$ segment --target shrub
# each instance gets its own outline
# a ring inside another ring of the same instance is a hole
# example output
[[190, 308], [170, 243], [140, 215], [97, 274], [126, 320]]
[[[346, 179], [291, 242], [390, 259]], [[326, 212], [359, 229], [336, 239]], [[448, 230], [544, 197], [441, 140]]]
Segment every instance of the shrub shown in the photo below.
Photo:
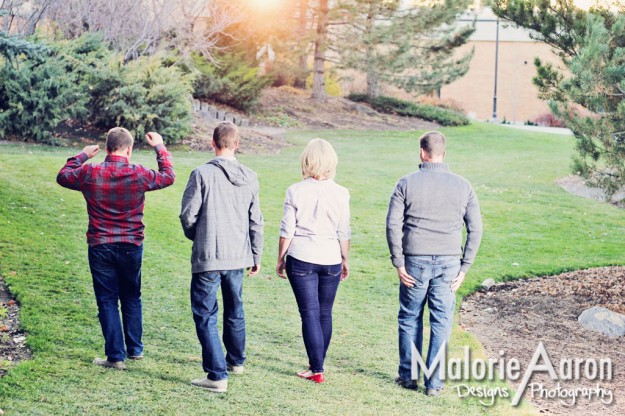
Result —
[[[84, 116], [89, 94], [82, 89], [76, 73], [67, 70], [72, 67], [72, 60], [58, 47], [49, 48], [39, 47], [36, 53], [18, 55], [4, 61], [4, 65], [0, 69], [0, 136], [15, 135], [28, 140], [53, 144], [51, 133], [59, 123], [69, 118]], [[40, 45], [31, 41], [32, 45]]]
[[357, 102], [365, 102], [369, 104], [378, 111], [390, 114], [395, 114], [400, 116], [417, 117], [426, 120], [436, 122], [444, 126], [457, 126], [469, 124], [469, 119], [464, 115], [451, 110], [436, 107], [424, 104], [420, 104], [385, 96], [381, 96], [371, 99], [365, 94], [358, 94], [352, 93], [347, 96], [348, 99]]
[[416, 99], [419, 104], [424, 104], [447, 109], [463, 114], [467, 113], [466, 112], [462, 105], [457, 101], [451, 98], [445, 98], [445, 99], [432, 96], [421, 96]]
[[566, 127], [565, 122], [551, 113], [549, 111], [548, 113], [544, 113], [540, 115], [533, 120], [534, 125], [542, 126], [547, 127]]
[[231, 54], [225, 54], [219, 58], [218, 64], [211, 63], [199, 55], [192, 56], [191, 70], [196, 73], [193, 96], [199, 99], [208, 99], [245, 111], [249, 111], [257, 105], [261, 93], [264, 88], [271, 84], [273, 80], [271, 76], [259, 75], [259, 68], [247, 62], [241, 52]]
[[90, 78], [91, 100], [91, 120], [101, 127], [122, 126], [133, 132], [136, 141], [142, 142], [146, 132], [152, 130], [158, 131], [164, 138], [167, 143], [175, 143], [186, 137], [191, 132], [192, 108], [191, 102], [192, 80], [191, 74], [183, 74], [179, 68], [171, 66], [164, 66], [161, 57], [142, 57], [123, 65], [121, 55], [116, 55], [108, 64], [93, 71]]
[[86, 122], [93, 122], [104, 128], [121, 125], [132, 131], [137, 141], [142, 142], [145, 130], [158, 130], [168, 143], [177, 142], [188, 134], [191, 128], [191, 76], [182, 74], [178, 68], [165, 66], [159, 57], [137, 59], [123, 66], [121, 55], [108, 49], [99, 35], [87, 34], [75, 40], [51, 43], [44, 53], [34, 56], [20, 55], [15, 66], [8, 58], [0, 70], [0, 135], [14, 135], [44, 143], [53, 143], [52, 132], [60, 122], [73, 118]]

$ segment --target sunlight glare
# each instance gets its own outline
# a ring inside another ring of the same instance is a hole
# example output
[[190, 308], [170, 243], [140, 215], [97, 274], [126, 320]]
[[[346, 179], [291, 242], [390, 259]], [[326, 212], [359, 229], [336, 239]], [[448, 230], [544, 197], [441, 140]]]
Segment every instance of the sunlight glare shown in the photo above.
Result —
[[284, 4], [285, 0], [247, 0], [249, 7], [254, 10], [262, 12], [268, 12], [275, 11], [281, 8]]

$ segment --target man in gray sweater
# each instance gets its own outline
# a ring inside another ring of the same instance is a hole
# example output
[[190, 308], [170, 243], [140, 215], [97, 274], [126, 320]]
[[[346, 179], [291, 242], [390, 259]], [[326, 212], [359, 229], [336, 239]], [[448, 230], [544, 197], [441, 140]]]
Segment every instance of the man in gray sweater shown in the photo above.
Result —
[[[427, 396], [437, 396], [444, 385], [439, 374], [446, 363], [440, 363], [436, 369], [430, 368], [441, 348], [445, 348], [451, 331], [455, 306], [455, 291], [459, 288], [476, 256], [482, 236], [482, 222], [478, 200], [469, 182], [463, 178], [450, 172], [447, 164], [443, 163], [445, 155], [445, 136], [439, 132], [433, 131], [424, 134], [420, 139], [420, 170], [400, 179], [391, 197], [386, 223], [386, 233], [392, 261], [401, 283], [399, 296], [400, 306], [398, 317], [399, 345], [399, 373], [396, 383], [405, 388], [416, 389], [419, 376], [419, 368], [413, 368], [412, 348], [414, 344], [420, 356], [422, 352], [423, 330], [423, 312], [427, 301], [430, 312], [430, 338], [426, 368], [433, 373], [424, 377]], [[467, 235], [464, 249], [462, 245], [462, 226], [466, 226]]]
[[[193, 241], [192, 258], [191, 305], [197, 333], [202, 349], [202, 365], [207, 377], [193, 380], [192, 385], [205, 388], [214, 392], [226, 392], [229, 374], [242, 374], [244, 370], [245, 352], [245, 322], [242, 297], [242, 287], [245, 268], [251, 267], [249, 275], [256, 275], [260, 271], [263, 242], [263, 220], [259, 203], [259, 185], [256, 173], [239, 163], [234, 155], [240, 141], [237, 126], [230, 122], [223, 122], [213, 132], [213, 144], [216, 157], [192, 172], [183, 195], [180, 219], [185, 236]], [[225, 358], [217, 327], [217, 291], [221, 285], [224, 313], [223, 340], [227, 353]]]

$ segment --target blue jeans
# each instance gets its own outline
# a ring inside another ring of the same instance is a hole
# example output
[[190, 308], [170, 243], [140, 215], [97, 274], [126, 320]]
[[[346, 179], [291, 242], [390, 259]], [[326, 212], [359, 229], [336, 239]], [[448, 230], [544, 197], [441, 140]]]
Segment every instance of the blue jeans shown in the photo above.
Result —
[[[143, 351], [142, 332], [141, 276], [143, 247], [128, 243], [114, 243], [89, 246], [88, 255], [98, 309], [98, 315], [105, 341], [105, 353], [109, 361], [113, 362], [124, 361], [127, 355], [134, 356], [141, 355]], [[121, 303], [122, 320], [119, 314], [118, 303]]]
[[[400, 283], [399, 299], [400, 307], [398, 317], [399, 347], [399, 377], [405, 380], [411, 380], [411, 347], [413, 342], [420, 355], [422, 354], [423, 332], [423, 316], [424, 308], [427, 302], [430, 312], [430, 339], [426, 364], [428, 369], [432, 370], [430, 367], [441, 347], [448, 341], [451, 330], [455, 305], [455, 296], [450, 287], [452, 281], [458, 274], [460, 270], [460, 259], [456, 256], [406, 256], [405, 261], [406, 270], [416, 281], [415, 287], [409, 288]], [[430, 378], [424, 376], [425, 388], [440, 388], [444, 385], [439, 375], [447, 363], [441, 363]]]
[[[193, 273], [191, 284], [191, 306], [197, 334], [202, 348], [202, 364], [208, 379], [216, 381], [228, 378], [227, 364], [234, 366], [242, 366], [245, 360], [245, 348], [246, 334], [242, 295], [244, 269], [223, 271], [212, 271], [197, 273]], [[224, 356], [217, 326], [218, 313], [217, 290], [221, 285], [223, 304], [223, 341], [227, 354]]]
[[314, 373], [322, 373], [324, 369], [324, 362], [332, 334], [332, 308], [340, 281], [341, 271], [341, 264], [331, 265], [319, 265], [298, 260], [290, 256], [287, 256], [285, 269], [294, 293], [298, 306], [302, 322], [303, 339], [309, 360], [310, 368]]

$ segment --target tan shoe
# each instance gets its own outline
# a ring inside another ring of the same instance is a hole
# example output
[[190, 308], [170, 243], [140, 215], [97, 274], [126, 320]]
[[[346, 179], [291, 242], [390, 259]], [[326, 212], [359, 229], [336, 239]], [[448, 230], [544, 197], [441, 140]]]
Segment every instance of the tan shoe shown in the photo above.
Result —
[[209, 379], [205, 377], [206, 378], [195, 379], [191, 381], [191, 385], [204, 388], [212, 392], [223, 393], [227, 392], [228, 380], [226, 379], [214, 381]]
[[107, 368], [117, 369], [118, 370], [124, 370], [126, 367], [124, 361], [120, 361], [114, 362], [108, 361], [108, 359], [95, 358], [93, 362], [93, 364]]
[[427, 388], [426, 391], [426, 395], [432, 397], [436, 397], [440, 395], [443, 389], [442, 387], [440, 388]]
[[243, 365], [239, 366], [235, 366], [230, 364], [227, 364], [227, 369], [229, 373], [235, 375], [239, 375], [244, 373], [244, 367]]

